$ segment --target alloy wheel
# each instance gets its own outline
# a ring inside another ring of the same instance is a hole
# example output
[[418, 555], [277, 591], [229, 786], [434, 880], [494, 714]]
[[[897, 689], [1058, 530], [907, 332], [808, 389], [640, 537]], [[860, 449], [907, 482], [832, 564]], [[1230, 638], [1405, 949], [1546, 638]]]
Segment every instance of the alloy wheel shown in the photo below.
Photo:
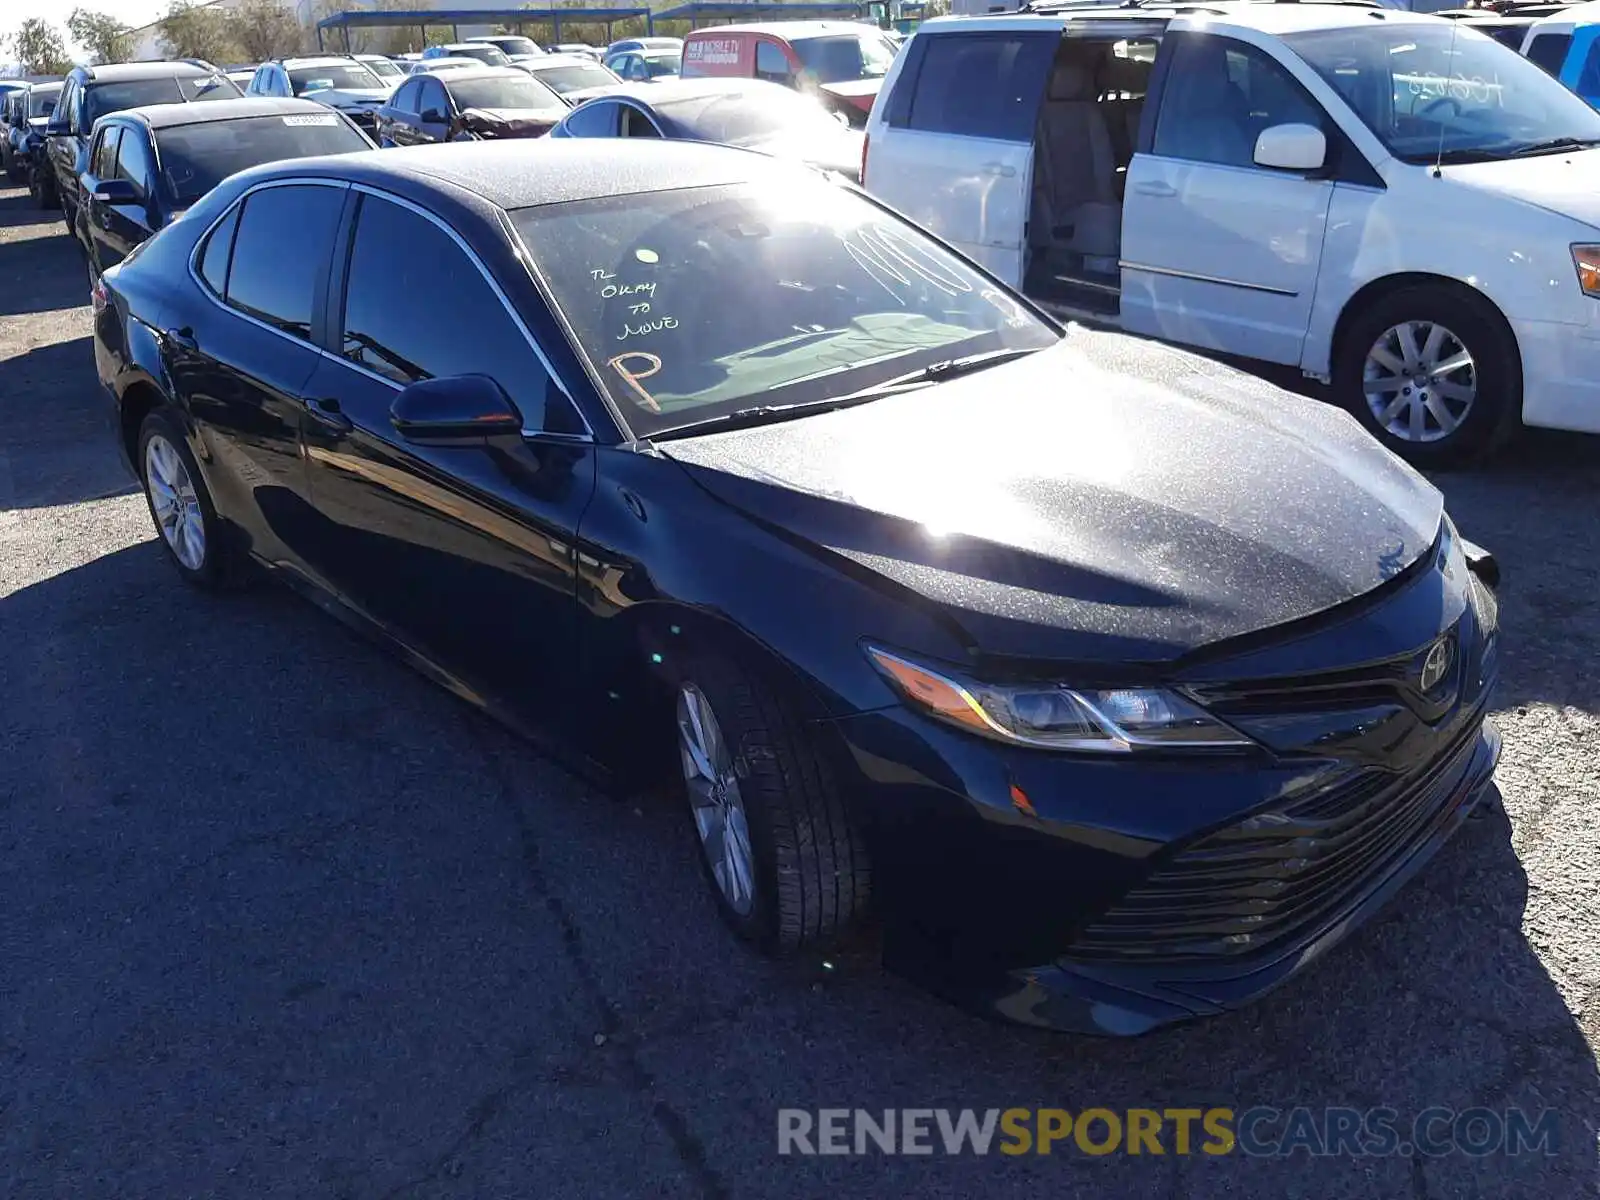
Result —
[[697, 833], [714, 879], [726, 903], [741, 916], [748, 915], [754, 902], [754, 863], [748, 823], [733, 759], [708, 699], [693, 682], [681, 685], [677, 702], [677, 719], [681, 760]]
[[1471, 352], [1457, 335], [1440, 323], [1414, 320], [1392, 326], [1379, 336], [1368, 351], [1363, 368], [1362, 387], [1367, 404], [1379, 428], [1401, 441], [1416, 443], [1436, 442], [1455, 433], [1467, 418], [1477, 397], [1478, 371]]
[[163, 435], [155, 434], [148, 439], [145, 452], [145, 476], [153, 512], [161, 534], [180, 563], [192, 572], [200, 570], [205, 561], [206, 549], [205, 521], [196, 488], [178, 451]]

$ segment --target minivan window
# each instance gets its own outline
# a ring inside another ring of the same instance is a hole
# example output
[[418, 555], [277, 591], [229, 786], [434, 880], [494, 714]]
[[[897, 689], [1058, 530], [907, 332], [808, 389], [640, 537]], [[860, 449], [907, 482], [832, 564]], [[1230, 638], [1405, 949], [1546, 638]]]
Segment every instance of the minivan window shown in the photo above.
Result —
[[1535, 35], [1529, 44], [1527, 58], [1551, 76], [1558, 76], [1570, 49], [1573, 35], [1569, 32], [1562, 33], [1545, 33]]
[[1289, 34], [1281, 39], [1345, 99], [1358, 116], [1397, 158], [1410, 163], [1486, 161], [1537, 153], [1569, 151], [1577, 144], [1600, 143], [1600, 114], [1528, 60], [1475, 31], [1442, 22], [1344, 27]]
[[865, 198], [799, 171], [778, 181], [657, 191], [521, 209], [511, 215], [585, 356], [633, 430], [641, 435], [682, 428], [752, 405], [801, 404], [839, 396], [955, 356], [1005, 350], [1029, 351], [1053, 345], [1060, 335], [1011, 296], [917, 228], [890, 216]]
[[229, 175], [257, 164], [287, 159], [370, 149], [372, 144], [335, 112], [263, 116], [173, 127], [159, 131], [156, 138], [162, 190], [172, 203], [180, 207], [194, 203]]
[[1046, 82], [1060, 40], [1060, 36], [1001, 33], [991, 34], [951, 33], [924, 37], [925, 46], [906, 120], [909, 129], [1024, 142], [1032, 141]]
[[362, 197], [351, 253], [343, 321], [342, 352], [345, 358], [400, 384], [465, 374], [484, 374], [499, 383], [522, 413], [526, 428], [541, 428], [549, 376], [497, 294], [455, 241], [433, 222], [400, 205], [369, 195]]
[[1253, 167], [1255, 141], [1261, 130], [1287, 122], [1322, 127], [1325, 114], [1280, 63], [1258, 48], [1229, 39], [1203, 34], [1180, 34], [1154, 136], [1153, 153], [1159, 156], [1240, 167]]
[[317, 282], [327, 274], [333, 242], [345, 197], [344, 189], [311, 185], [264, 187], [247, 197], [235, 237], [225, 296], [228, 303], [286, 332], [309, 340]]

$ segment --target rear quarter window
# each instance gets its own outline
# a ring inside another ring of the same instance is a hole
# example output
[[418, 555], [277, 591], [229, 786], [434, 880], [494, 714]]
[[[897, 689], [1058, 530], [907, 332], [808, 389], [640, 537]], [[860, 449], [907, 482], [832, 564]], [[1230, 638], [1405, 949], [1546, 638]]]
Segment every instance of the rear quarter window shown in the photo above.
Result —
[[919, 64], [909, 64], [896, 89], [912, 88], [904, 119], [905, 128], [956, 135], [1022, 142], [1032, 141], [1040, 104], [1059, 36], [1016, 33], [957, 33], [927, 36]]

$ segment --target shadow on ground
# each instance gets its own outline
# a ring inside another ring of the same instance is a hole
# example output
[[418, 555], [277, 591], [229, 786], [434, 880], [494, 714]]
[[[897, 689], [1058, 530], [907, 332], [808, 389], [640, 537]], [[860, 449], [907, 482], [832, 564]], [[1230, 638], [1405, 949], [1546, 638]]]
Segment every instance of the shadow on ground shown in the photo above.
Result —
[[[716, 925], [680, 814], [658, 803], [597, 797], [494, 726], [276, 588], [218, 601], [179, 587], [156, 545], [146, 541], [0, 599], [0, 628], [31, 632], [0, 642], [0, 687], [10, 714], [0, 737], [0, 960], [6, 963], [0, 1019], [0, 1173], [6, 1195], [85, 1194], [725, 1196], [1094, 1194], [1537, 1198], [1591, 1194], [1600, 1111], [1600, 1078], [1583, 1030], [1521, 928], [1530, 888], [1501, 816], [1471, 822], [1383, 917], [1269, 999], [1237, 1015], [1122, 1043], [1049, 1036], [979, 1021], [913, 991], [857, 952], [832, 964], [767, 964]], [[1403, 1129], [1429, 1108], [1557, 1111], [1556, 1153], [1349, 1158], [1091, 1157], [1063, 1144], [1048, 1158], [777, 1158], [777, 1108], [1297, 1107], [1393, 1108]]]

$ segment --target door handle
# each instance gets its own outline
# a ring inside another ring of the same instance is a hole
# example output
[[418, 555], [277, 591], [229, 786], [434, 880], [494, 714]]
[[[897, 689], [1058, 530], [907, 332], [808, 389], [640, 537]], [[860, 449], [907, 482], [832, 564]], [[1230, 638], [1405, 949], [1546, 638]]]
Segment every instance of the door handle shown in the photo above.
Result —
[[353, 423], [349, 417], [343, 413], [340, 401], [334, 397], [312, 398], [307, 401], [308, 410], [314, 419], [324, 425], [340, 431], [347, 431], [353, 428]]
[[198, 345], [191, 327], [185, 326], [180, 328], [170, 329], [163, 332], [162, 339], [171, 345], [189, 351], [198, 351]]
[[1173, 186], [1162, 181], [1142, 181], [1134, 185], [1134, 191], [1139, 194], [1155, 198], [1171, 198], [1177, 196], [1177, 190]]
[[987, 173], [1010, 179], [1016, 175], [1016, 170], [1014, 166], [999, 162], [990, 162], [981, 165], [981, 169]]

